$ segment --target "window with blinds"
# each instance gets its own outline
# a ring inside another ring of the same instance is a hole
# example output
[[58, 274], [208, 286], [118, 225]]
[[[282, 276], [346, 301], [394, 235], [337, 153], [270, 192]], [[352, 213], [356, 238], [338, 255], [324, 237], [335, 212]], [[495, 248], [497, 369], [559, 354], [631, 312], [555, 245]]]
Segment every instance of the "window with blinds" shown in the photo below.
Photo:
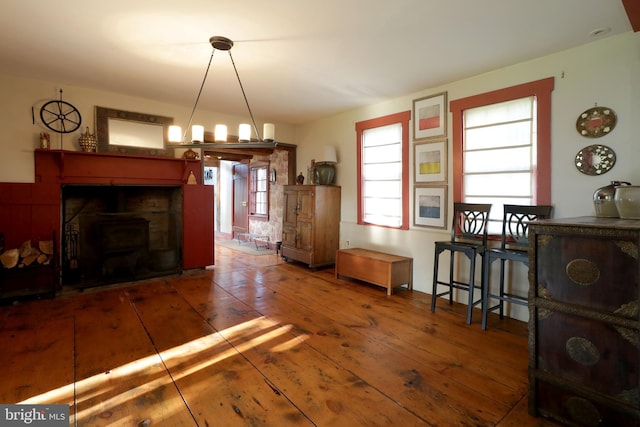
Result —
[[356, 123], [357, 145], [357, 170], [358, 182], [357, 189], [358, 211], [358, 224], [382, 226], [407, 230], [409, 221], [408, 183], [409, 179], [409, 131], [410, 111], [405, 111]]
[[402, 124], [397, 123], [385, 126], [364, 130], [362, 136], [363, 220], [368, 223], [392, 227], [400, 227], [402, 223]]
[[464, 110], [463, 163], [463, 200], [468, 203], [492, 203], [491, 213], [492, 225], [490, 232], [501, 231], [497, 227], [502, 218], [503, 204], [514, 204], [525, 205], [534, 204], [534, 186], [536, 154], [536, 97], [530, 96], [504, 102]]

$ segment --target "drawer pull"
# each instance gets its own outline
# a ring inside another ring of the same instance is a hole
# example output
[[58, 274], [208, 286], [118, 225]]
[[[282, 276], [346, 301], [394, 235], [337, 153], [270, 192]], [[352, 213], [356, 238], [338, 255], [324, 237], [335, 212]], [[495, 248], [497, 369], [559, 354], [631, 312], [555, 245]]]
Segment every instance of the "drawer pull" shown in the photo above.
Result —
[[592, 285], [598, 281], [600, 277], [600, 270], [596, 264], [586, 259], [574, 259], [567, 264], [566, 268], [566, 272], [569, 278], [575, 283], [582, 286], [588, 286]]
[[596, 406], [584, 398], [574, 396], [567, 399], [566, 405], [571, 419], [581, 425], [590, 426], [597, 426], [601, 424], [603, 418]]
[[565, 346], [568, 353], [573, 360], [578, 363], [585, 366], [591, 366], [596, 364], [600, 359], [600, 353], [597, 347], [588, 339], [581, 337], [575, 337], [575, 336], [568, 339]]

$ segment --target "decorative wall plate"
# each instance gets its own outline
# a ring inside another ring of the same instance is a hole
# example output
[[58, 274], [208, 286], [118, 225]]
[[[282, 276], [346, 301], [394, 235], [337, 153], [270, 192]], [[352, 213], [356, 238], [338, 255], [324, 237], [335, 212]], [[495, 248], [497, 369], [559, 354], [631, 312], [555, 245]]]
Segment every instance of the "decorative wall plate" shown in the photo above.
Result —
[[615, 152], [610, 148], [606, 146], [598, 144], [585, 147], [578, 152], [575, 157], [575, 164], [578, 170], [583, 173], [589, 175], [601, 175], [609, 171], [614, 166], [616, 159]]
[[585, 111], [579, 116], [576, 122], [576, 129], [582, 136], [592, 138], [598, 138], [608, 134], [615, 128], [617, 121], [617, 117], [615, 113], [612, 109], [605, 107], [598, 107], [596, 106]]

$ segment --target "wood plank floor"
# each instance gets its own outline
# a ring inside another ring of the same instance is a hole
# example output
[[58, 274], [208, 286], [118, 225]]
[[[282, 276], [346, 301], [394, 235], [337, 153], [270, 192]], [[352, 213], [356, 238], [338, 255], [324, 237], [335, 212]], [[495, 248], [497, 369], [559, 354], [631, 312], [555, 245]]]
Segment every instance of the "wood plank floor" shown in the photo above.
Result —
[[183, 275], [103, 288], [0, 308], [0, 403], [62, 403], [71, 405], [71, 424], [82, 426], [315, 426], [552, 426], [557, 424], [527, 415], [527, 324], [491, 315], [488, 331], [481, 331], [478, 311], [473, 325], [465, 324], [466, 306], [439, 301], [435, 314], [430, 312], [430, 295], [401, 289], [389, 297], [382, 288], [347, 280], [335, 280], [333, 268], [312, 272], [300, 264], [283, 262], [277, 255], [250, 256], [217, 245], [215, 268], [188, 272]]

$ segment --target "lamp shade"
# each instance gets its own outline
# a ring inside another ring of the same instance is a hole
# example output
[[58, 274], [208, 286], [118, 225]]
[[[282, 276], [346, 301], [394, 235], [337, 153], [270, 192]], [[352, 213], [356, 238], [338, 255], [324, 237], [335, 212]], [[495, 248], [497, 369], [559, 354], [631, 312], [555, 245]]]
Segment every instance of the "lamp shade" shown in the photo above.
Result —
[[227, 126], [222, 124], [217, 124], [216, 126], [215, 124], [214, 134], [214, 138], [216, 142], [226, 142], [227, 140]]
[[250, 141], [251, 137], [251, 126], [248, 124], [240, 124], [239, 127], [239, 136], [238, 140], [241, 142], [246, 142]]
[[192, 141], [195, 142], [203, 142], [204, 140], [204, 127], [200, 125], [193, 125], [192, 128]]
[[168, 141], [174, 143], [178, 143], [183, 142], [182, 139], [182, 130], [180, 126], [176, 125], [170, 125], [168, 131]]
[[330, 163], [337, 163], [337, 157], [336, 148], [333, 146], [324, 146], [323, 154], [322, 157], [317, 161], [319, 162]]
[[263, 140], [267, 142], [271, 142], [274, 141], [275, 137], [275, 125], [272, 123], [264, 123], [263, 128]]

